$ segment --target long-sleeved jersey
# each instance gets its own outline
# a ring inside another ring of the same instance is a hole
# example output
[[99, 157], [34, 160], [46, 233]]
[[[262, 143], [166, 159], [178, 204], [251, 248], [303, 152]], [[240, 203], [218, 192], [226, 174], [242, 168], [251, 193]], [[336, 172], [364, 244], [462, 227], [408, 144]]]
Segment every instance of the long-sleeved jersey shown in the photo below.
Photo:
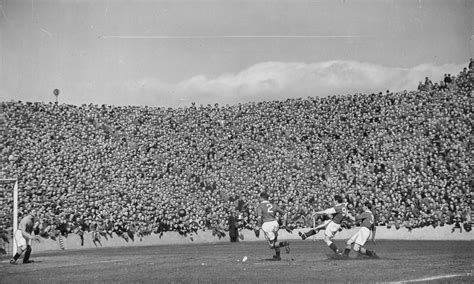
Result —
[[256, 214], [257, 218], [261, 217], [262, 222], [268, 222], [277, 220], [276, 213], [277, 212], [281, 213], [279, 214], [283, 214], [285, 213], [278, 205], [270, 203], [269, 201], [264, 201], [260, 203], [256, 209]]
[[28, 215], [21, 219], [18, 228], [22, 233], [23, 236], [27, 239], [31, 239], [34, 226], [34, 217], [30, 215]]
[[348, 214], [347, 209], [347, 204], [345, 203], [340, 203], [335, 205], [335, 206], [325, 210], [317, 212], [317, 214], [321, 214], [332, 215], [332, 221], [335, 223], [340, 225], [345, 218], [347, 218]]
[[342, 203], [338, 204], [333, 207], [335, 211], [335, 213], [333, 216], [333, 217], [332, 221], [337, 224], [341, 224], [344, 219], [347, 215], [347, 204], [345, 203]]
[[355, 217], [356, 221], [361, 221], [361, 226], [364, 227], [368, 228], [369, 230], [373, 230], [375, 224], [375, 220], [373, 212], [369, 210], [367, 210], [362, 213], [358, 215]]

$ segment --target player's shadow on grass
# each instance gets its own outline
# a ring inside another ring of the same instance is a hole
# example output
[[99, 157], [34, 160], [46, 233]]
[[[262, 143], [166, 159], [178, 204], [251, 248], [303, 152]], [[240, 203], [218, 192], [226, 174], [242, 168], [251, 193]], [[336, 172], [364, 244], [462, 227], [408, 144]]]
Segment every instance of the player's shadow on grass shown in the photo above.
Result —
[[280, 260], [279, 260], [272, 258], [267, 258], [265, 259], [261, 259], [258, 261], [271, 262], [287, 262], [294, 261], [294, 259], [293, 258], [289, 259], [283, 258]]
[[40, 260], [32, 260], [32, 262], [30, 263], [23, 263], [20, 261], [18, 261], [18, 264], [21, 265], [32, 265], [44, 262]]

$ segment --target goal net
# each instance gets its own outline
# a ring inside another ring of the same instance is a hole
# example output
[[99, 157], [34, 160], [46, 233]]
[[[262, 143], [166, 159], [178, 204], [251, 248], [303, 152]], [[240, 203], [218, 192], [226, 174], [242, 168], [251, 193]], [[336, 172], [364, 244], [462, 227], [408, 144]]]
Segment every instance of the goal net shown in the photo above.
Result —
[[16, 179], [0, 179], [0, 250], [0, 256], [5, 255], [15, 255], [17, 247], [14, 243], [14, 232], [16, 231], [18, 223], [18, 183]]

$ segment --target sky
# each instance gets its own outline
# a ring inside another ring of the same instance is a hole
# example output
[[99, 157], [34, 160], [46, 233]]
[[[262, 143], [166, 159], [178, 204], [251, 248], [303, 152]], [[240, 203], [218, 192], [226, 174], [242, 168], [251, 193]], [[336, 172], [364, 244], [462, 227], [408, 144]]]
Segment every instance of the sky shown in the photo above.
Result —
[[442, 80], [445, 73], [456, 75], [467, 65], [474, 52], [473, 26], [474, 0], [353, 0], [280, 0], [175, 0], [171, 1], [105, 0], [0, 0], [0, 101], [14, 101], [48, 102], [55, 101], [53, 89], [59, 89], [58, 102], [77, 105], [93, 103], [119, 106], [130, 105], [176, 107], [188, 106], [192, 103], [230, 105], [255, 101], [276, 100], [386, 91], [413, 90], [427, 75], [434, 81]]

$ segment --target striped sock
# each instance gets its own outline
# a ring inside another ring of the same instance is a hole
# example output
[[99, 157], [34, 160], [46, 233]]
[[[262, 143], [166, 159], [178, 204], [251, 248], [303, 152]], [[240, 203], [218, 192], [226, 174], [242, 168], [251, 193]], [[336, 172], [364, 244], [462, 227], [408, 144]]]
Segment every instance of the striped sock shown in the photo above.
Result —
[[65, 249], [64, 244], [64, 243], [63, 239], [61, 235], [59, 235], [59, 245], [62, 250], [64, 250]]

